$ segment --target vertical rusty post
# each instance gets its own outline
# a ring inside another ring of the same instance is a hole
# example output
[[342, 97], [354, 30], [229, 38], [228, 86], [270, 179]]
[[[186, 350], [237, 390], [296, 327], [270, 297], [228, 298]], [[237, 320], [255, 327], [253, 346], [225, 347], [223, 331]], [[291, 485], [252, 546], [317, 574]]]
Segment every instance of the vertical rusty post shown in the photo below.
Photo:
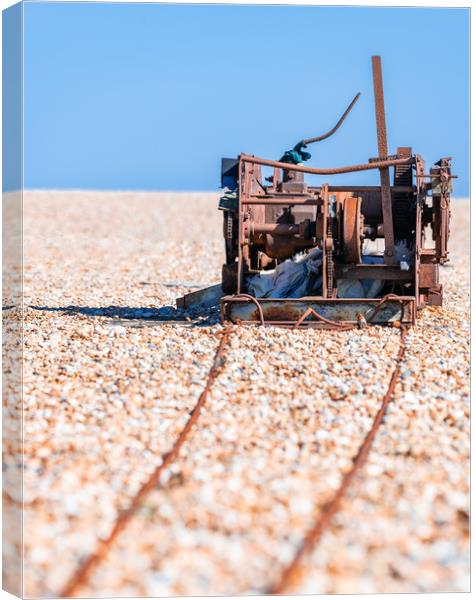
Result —
[[[372, 60], [373, 80], [376, 118], [378, 149], [378, 154], [380, 159], [384, 159], [388, 156], [386, 124], [384, 101], [382, 73], [380, 56], [373, 56]], [[392, 201], [391, 194], [389, 167], [380, 168], [382, 207], [385, 244], [385, 250], [384, 259], [385, 263], [390, 265], [395, 264], [394, 231], [393, 226]]]
[[242, 290], [243, 268], [243, 248], [244, 244], [243, 241], [244, 237], [243, 228], [243, 199], [246, 190], [246, 197], [248, 197], [248, 182], [249, 178], [248, 171], [248, 164], [243, 160], [240, 154], [239, 167], [239, 171], [238, 188], [239, 192], [238, 197], [238, 256], [237, 279], [236, 293], [240, 294]]
[[387, 145], [387, 139], [386, 124], [383, 89], [383, 82], [380, 56], [372, 56], [373, 85], [374, 89], [375, 110], [376, 116], [378, 151], [379, 158], [383, 158], [387, 156], [388, 152]]

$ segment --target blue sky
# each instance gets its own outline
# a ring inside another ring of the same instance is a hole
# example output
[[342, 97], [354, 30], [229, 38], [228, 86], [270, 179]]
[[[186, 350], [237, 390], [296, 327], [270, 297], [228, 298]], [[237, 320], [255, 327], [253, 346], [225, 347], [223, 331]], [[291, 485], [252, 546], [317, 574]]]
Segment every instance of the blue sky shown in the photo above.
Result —
[[[465, 196], [469, 190], [468, 144], [469, 140], [469, 11], [462, 9], [347, 8], [337, 7], [59, 3], [25, 3], [24, 121], [25, 125], [25, 187], [34, 188], [213, 190], [219, 186], [221, 156], [237, 156], [241, 151], [276, 159], [303, 137], [320, 134], [331, 127], [357, 91], [363, 95], [337, 135], [313, 147], [309, 165], [327, 167], [359, 163], [377, 155], [370, 56], [382, 55], [389, 147], [390, 154], [399, 146], [410, 145], [430, 163], [448, 154], [454, 158], [454, 172], [459, 175], [454, 193]], [[376, 173], [361, 173], [332, 179], [344, 183], [377, 183]]]

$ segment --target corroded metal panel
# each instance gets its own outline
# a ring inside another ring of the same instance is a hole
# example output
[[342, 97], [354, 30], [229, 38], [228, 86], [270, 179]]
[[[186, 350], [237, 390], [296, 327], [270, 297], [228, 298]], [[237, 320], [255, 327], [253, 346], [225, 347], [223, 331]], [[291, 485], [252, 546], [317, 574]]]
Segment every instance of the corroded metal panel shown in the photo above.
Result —
[[[382, 299], [323, 299], [311, 298], [289, 299], [260, 299], [254, 302], [239, 297], [225, 296], [222, 300], [222, 312], [223, 318], [234, 323], [245, 322], [261, 322], [257, 302], [261, 308], [265, 324], [293, 326], [300, 319], [309, 308], [327, 320], [339, 323], [360, 324], [367, 322], [380, 325], [401, 323], [406, 324], [413, 324], [415, 317], [415, 297], [395, 297], [382, 302]], [[303, 321], [302, 326], [325, 326], [323, 322], [310, 315]]]

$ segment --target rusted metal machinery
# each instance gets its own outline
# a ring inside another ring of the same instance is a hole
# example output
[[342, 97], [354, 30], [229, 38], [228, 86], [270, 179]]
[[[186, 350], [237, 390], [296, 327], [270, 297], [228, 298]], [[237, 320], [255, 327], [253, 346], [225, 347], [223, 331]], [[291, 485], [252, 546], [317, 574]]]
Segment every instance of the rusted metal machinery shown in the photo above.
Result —
[[[291, 326], [334, 326], [343, 328], [357, 324], [414, 324], [418, 310], [427, 304], [442, 305], [442, 288], [438, 278], [438, 266], [448, 260], [451, 175], [451, 158], [442, 158], [426, 173], [424, 160], [409, 147], [398, 147], [395, 154], [388, 155], [382, 76], [380, 56], [372, 58], [378, 148], [378, 156], [363, 164], [331, 169], [313, 168], [302, 165], [311, 156], [303, 150], [310, 144], [326, 139], [338, 129], [358, 99], [358, 93], [334, 128], [322, 136], [302, 140], [278, 161], [242, 154], [236, 159], [222, 159], [222, 186], [225, 190], [218, 207], [223, 210], [226, 259], [222, 273], [221, 313], [223, 320]], [[378, 168], [381, 184], [376, 186], [308, 185], [303, 175], [335, 175]], [[185, 307], [194, 301], [186, 296], [178, 301], [179, 306]]]

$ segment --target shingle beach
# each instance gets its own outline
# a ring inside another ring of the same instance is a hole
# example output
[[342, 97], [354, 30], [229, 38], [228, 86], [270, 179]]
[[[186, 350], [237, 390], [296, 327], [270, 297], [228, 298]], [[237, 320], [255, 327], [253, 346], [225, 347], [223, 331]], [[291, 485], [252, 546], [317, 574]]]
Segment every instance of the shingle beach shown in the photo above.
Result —
[[[219, 282], [223, 255], [221, 214], [216, 208], [218, 194], [62, 192], [25, 192], [24, 197], [24, 409], [25, 595], [56, 596], [84, 559], [110, 531], [116, 519], [173, 444], [202, 391], [219, 341], [215, 333], [223, 327], [212, 314], [204, 323], [150, 321], [172, 310], [176, 296]], [[340, 483], [377, 412], [395, 364], [401, 334], [396, 329], [376, 327], [345, 332], [244, 327], [231, 334], [223, 365], [191, 436], [171, 468], [167, 469], [78, 594], [82, 596], [142, 596], [262, 594], [286, 566], [310, 526]], [[292, 593], [450, 592], [469, 591], [469, 202], [459, 199], [452, 204], [450, 263], [440, 269], [445, 295], [443, 308], [427, 307], [410, 333], [394, 398], [367, 461], [318, 546], [305, 558], [304, 573]]]

